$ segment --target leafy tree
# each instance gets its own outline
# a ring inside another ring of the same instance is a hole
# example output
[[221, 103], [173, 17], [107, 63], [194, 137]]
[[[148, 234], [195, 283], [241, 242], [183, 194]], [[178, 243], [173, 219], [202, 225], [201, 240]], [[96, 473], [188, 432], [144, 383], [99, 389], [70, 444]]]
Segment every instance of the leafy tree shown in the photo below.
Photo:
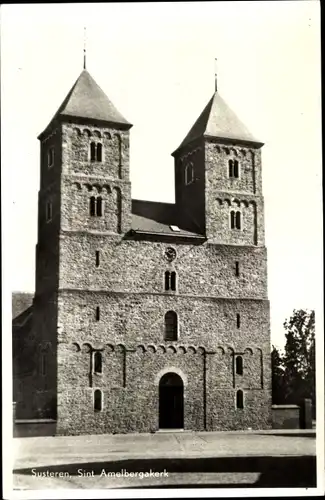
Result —
[[291, 318], [284, 323], [286, 342], [283, 360], [285, 368], [284, 378], [284, 382], [286, 390], [286, 402], [291, 403], [298, 403], [304, 398], [311, 398], [315, 404], [315, 315], [314, 311], [301, 310], [294, 310]]
[[272, 363], [272, 398], [273, 404], [300, 404], [304, 398], [311, 398], [315, 408], [315, 315], [314, 311], [301, 310], [294, 310], [290, 319], [285, 321], [284, 324], [286, 341], [284, 354], [281, 354], [278, 349], [273, 346], [271, 355]]

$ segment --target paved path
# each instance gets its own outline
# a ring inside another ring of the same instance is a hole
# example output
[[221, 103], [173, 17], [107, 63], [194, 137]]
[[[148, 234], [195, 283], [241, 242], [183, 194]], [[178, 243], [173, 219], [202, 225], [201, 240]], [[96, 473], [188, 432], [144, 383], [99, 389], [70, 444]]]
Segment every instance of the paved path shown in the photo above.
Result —
[[[207, 433], [177, 432], [160, 432], [152, 434], [106, 435], [14, 438], [15, 453], [14, 476], [14, 484], [16, 488], [30, 489], [61, 488], [91, 488], [163, 486], [201, 484], [227, 487], [256, 485], [269, 483], [288, 481], [291, 472], [291, 481], [307, 481], [305, 477], [308, 469], [308, 480], [311, 480], [315, 458], [315, 432], [292, 431], [252, 432], [211, 432]], [[118, 473], [122, 471], [137, 473], [135, 477], [113, 477], [104, 473]], [[151, 472], [149, 470], [162, 473], [160, 477], [140, 477], [139, 473]], [[45, 473], [45, 477], [40, 477], [37, 473]], [[168, 473], [168, 477], [163, 475], [164, 470]]]

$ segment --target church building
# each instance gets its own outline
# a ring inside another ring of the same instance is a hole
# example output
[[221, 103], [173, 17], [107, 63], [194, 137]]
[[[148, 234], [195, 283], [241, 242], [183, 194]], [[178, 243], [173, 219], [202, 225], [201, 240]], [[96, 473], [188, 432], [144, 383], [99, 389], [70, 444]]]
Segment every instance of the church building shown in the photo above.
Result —
[[271, 427], [270, 313], [267, 292], [267, 255], [264, 236], [264, 204], [262, 190], [261, 142], [252, 135], [220, 96], [217, 89], [187, 135], [173, 153], [175, 174], [175, 204], [131, 199], [129, 152], [131, 125], [119, 112], [91, 76], [85, 67], [49, 124], [40, 135], [40, 185], [38, 197], [38, 240], [36, 248], [36, 280], [33, 300], [14, 322], [14, 396], [17, 418], [51, 418], [56, 420], [56, 434], [63, 435], [106, 433], [152, 432], [162, 429], [181, 429], [195, 431], [266, 429]]

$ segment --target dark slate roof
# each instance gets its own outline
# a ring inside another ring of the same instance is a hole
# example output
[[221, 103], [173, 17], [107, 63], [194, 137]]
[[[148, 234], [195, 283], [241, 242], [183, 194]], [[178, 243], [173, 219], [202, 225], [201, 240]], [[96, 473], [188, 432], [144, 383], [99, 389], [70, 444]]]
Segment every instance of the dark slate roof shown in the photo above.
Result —
[[200, 137], [213, 137], [221, 139], [234, 140], [244, 142], [251, 142], [261, 146], [264, 145], [253, 136], [217, 92], [214, 94], [189, 132], [181, 144], [173, 154], [177, 151]]
[[[142, 233], [151, 234], [159, 234], [179, 237], [177, 236], [198, 237], [203, 237], [199, 234], [185, 230], [180, 227], [180, 231], [175, 231], [171, 228], [169, 224], [163, 223], [153, 219], [146, 217], [134, 214], [132, 214], [132, 230], [136, 232], [138, 231]], [[171, 222], [170, 225], [178, 225], [175, 223]]]
[[54, 116], [50, 123], [54, 120], [61, 117], [72, 117], [84, 119], [89, 119], [97, 121], [113, 123], [113, 124], [122, 125], [126, 128], [131, 128], [132, 126], [119, 112], [108, 98], [102, 89], [98, 85], [85, 68], [81, 73]]
[[12, 295], [12, 317], [13, 319], [19, 316], [32, 306], [34, 294], [33, 293], [19, 292], [13, 292]]
[[19, 330], [20, 334], [27, 331], [31, 326], [31, 322], [33, 306], [33, 298], [34, 294], [30, 293], [18, 292], [12, 292], [12, 317], [13, 333], [18, 332]]
[[176, 207], [175, 203], [170, 203], [144, 200], [132, 199], [132, 213], [136, 215], [142, 216], [148, 218], [153, 219], [164, 224], [178, 224], [178, 217], [176, 211]]

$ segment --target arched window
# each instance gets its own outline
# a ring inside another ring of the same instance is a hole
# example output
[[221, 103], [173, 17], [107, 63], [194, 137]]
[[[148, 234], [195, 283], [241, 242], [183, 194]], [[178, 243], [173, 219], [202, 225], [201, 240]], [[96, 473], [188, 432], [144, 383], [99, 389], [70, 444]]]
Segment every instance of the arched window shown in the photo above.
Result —
[[233, 161], [231, 158], [228, 162], [228, 174], [229, 178], [232, 178], [234, 174], [234, 166]]
[[101, 352], [97, 351], [94, 354], [94, 373], [102, 373], [102, 356]]
[[236, 316], [237, 328], [240, 328], [240, 319], [241, 321], [240, 315], [238, 312]]
[[238, 160], [234, 160], [234, 162], [233, 167], [234, 165], [233, 176], [236, 178], [240, 177], [239, 176], [239, 164]]
[[165, 340], [168, 341], [175, 341], [177, 340], [178, 332], [178, 320], [176, 312], [172, 311], [168, 311], [165, 315]]
[[97, 143], [96, 160], [99, 162], [103, 161], [102, 160], [102, 145], [101, 143]]
[[52, 202], [50, 201], [48, 201], [46, 205], [46, 221], [48, 222], [52, 220]]
[[230, 223], [231, 229], [241, 229], [241, 212], [232, 210], [230, 213]]
[[236, 229], [241, 229], [241, 213], [242, 212], [238, 211], [236, 213]]
[[170, 287], [170, 273], [171, 272], [167, 271], [165, 273], [165, 290], [168, 291]]
[[97, 211], [97, 216], [102, 216], [102, 199], [101, 197], [97, 197], [97, 209], [96, 213]]
[[173, 271], [171, 273], [171, 289], [172, 291], [176, 291], [176, 273], [177, 272]]
[[54, 147], [50, 147], [48, 151], [47, 152], [47, 162], [48, 168], [51, 168], [54, 164]]
[[166, 271], [165, 274], [165, 290], [167, 291], [171, 290], [172, 291], [176, 291], [176, 280], [177, 278], [176, 273], [175, 271], [169, 272], [171, 271]]
[[94, 392], [94, 411], [101, 411], [102, 409], [102, 394], [101, 390], [97, 389]]
[[92, 161], [96, 161], [96, 144], [95, 142], [91, 142], [90, 147], [90, 160]]
[[187, 185], [191, 184], [194, 180], [194, 166], [192, 162], [188, 163], [187, 163], [185, 167], [185, 184]]
[[237, 159], [233, 160], [234, 159], [230, 159], [228, 162], [228, 174], [229, 178], [239, 178], [239, 163]]
[[242, 390], [238, 390], [236, 394], [236, 407], [239, 409], [243, 409], [244, 407], [244, 397], [243, 392]]
[[41, 374], [42, 376], [46, 376], [47, 370], [46, 358], [46, 354], [44, 353], [45, 352], [41, 353]]
[[234, 229], [235, 227], [235, 211], [232, 210], [230, 213], [230, 221], [231, 229]]
[[243, 360], [242, 356], [237, 356], [236, 359], [236, 374], [239, 375], [243, 375]]
[[93, 195], [90, 199], [90, 216], [95, 216], [96, 212], [96, 200], [94, 196]]

